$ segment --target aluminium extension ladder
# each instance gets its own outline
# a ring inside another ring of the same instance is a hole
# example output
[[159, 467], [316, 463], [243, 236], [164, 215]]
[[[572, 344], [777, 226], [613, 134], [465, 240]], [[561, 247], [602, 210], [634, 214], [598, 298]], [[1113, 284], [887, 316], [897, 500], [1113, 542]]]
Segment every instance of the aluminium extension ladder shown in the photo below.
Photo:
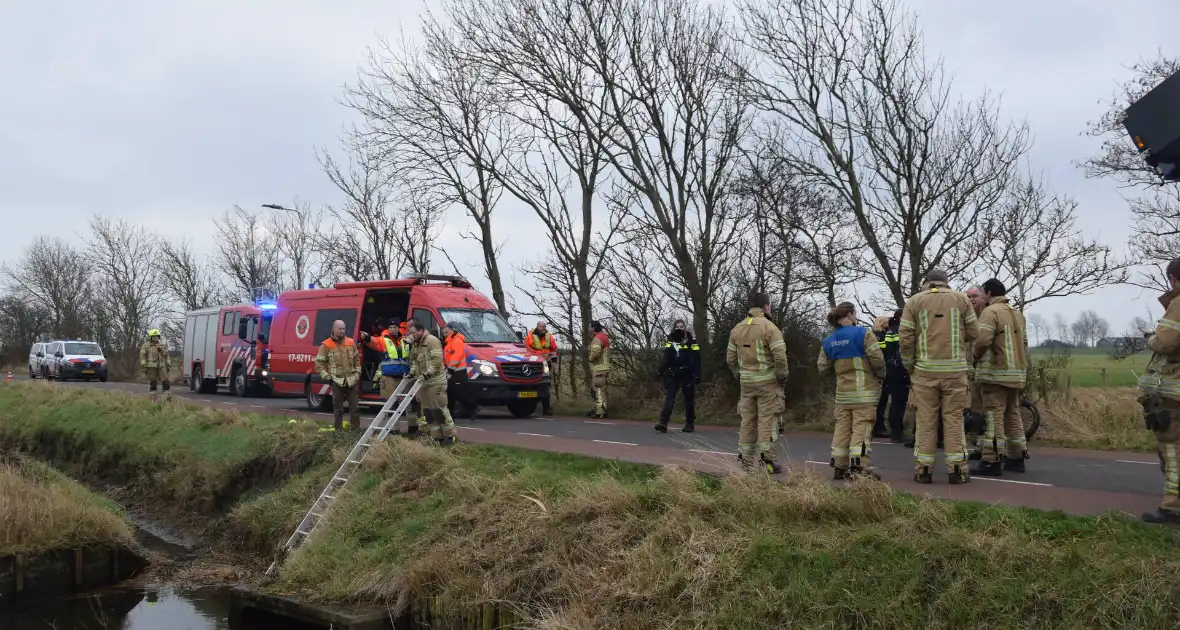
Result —
[[315, 530], [321, 518], [327, 511], [334, 501], [338, 492], [344, 487], [364, 459], [375, 442], [383, 442], [404, 415], [411, 404], [415, 395], [422, 385], [423, 378], [412, 379], [403, 378], [394, 392], [388, 399], [357, 442], [285, 544], [281, 552], [282, 556], [274, 561], [266, 571], [267, 576], [271, 575], [283, 560], [302, 546]]

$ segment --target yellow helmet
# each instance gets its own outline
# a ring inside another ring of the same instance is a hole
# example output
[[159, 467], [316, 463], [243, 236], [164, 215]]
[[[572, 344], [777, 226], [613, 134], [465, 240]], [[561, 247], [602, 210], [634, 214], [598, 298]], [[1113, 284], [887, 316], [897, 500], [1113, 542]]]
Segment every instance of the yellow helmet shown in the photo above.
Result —
[[148, 336], [151, 337], [156, 337], [160, 336], [160, 332], [159, 329], [150, 329], [148, 332]]

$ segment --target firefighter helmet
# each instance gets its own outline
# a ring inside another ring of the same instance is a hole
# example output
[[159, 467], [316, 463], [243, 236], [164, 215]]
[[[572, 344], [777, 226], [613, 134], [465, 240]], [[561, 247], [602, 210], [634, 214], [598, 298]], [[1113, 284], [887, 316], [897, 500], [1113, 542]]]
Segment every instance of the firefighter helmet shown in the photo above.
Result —
[[148, 334], [149, 338], [152, 337], [158, 337], [161, 335], [159, 329], [149, 329]]

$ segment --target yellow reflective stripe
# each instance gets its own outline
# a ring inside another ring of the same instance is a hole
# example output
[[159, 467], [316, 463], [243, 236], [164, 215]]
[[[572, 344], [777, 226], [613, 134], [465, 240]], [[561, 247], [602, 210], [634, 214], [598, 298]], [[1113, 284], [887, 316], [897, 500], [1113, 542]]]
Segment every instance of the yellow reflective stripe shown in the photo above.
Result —
[[855, 357], [853, 360], [853, 365], [856, 376], [856, 387], [857, 391], [863, 391], [865, 386], [863, 360], [859, 357]]
[[908, 320], [904, 319], [899, 322], [899, 327], [909, 328], [913, 328], [914, 327], [914, 323]]
[[880, 395], [879, 390], [865, 390], [860, 392], [837, 392], [835, 398], [835, 403], [839, 405], [874, 403], [878, 402]]
[[960, 311], [956, 308], [951, 308], [951, 355], [957, 357], [961, 355], [961, 316]]
[[699, 351], [699, 345], [695, 344], [693, 344], [690, 346], [690, 350], [697, 351]]
[[1173, 330], [1180, 331], [1180, 323], [1165, 318], [1161, 318], [1158, 322], [1158, 326], [1168, 328]]
[[895, 342], [900, 340], [900, 336], [895, 333], [886, 334], [884, 338], [886, 342]]
[[878, 341], [878, 346], [883, 349], [886, 348], [887, 344], [885, 341], [880, 341], [879, 343]]
[[920, 313], [921, 330], [919, 335], [918, 354], [918, 359], [921, 360], [928, 356], [927, 335], [927, 331], [929, 326], [928, 321], [928, 311], [924, 310]]
[[1005, 346], [1004, 348], [1006, 364], [1008, 370], [1012, 370], [1016, 363], [1014, 355], [1014, 345], [1012, 331], [1010, 327], [1005, 326], [1004, 332], [1005, 340], [1004, 339]]
[[994, 332], [995, 330], [995, 326], [991, 324], [982, 324], [978, 327], [982, 330], [986, 330], [990, 332]]
[[778, 340], [770, 344], [770, 350], [773, 351], [776, 347], [781, 346], [785, 346], [785, 341], [783, 340]]

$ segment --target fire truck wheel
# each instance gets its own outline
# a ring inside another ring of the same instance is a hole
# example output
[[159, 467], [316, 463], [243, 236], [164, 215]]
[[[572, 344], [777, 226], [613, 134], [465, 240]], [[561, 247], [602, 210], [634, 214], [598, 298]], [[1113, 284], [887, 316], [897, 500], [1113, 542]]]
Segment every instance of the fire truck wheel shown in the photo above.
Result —
[[309, 381], [305, 386], [305, 398], [308, 408], [314, 411], [331, 411], [332, 403], [330, 395], [322, 395], [314, 392], [313, 387], [319, 386], [313, 386]]
[[245, 371], [239, 366], [233, 370], [230, 382], [230, 394], [241, 398], [246, 396], [248, 388], [246, 378]]
[[194, 367], [189, 380], [189, 386], [190, 392], [199, 393], [203, 385], [203, 370], [199, 367]]

